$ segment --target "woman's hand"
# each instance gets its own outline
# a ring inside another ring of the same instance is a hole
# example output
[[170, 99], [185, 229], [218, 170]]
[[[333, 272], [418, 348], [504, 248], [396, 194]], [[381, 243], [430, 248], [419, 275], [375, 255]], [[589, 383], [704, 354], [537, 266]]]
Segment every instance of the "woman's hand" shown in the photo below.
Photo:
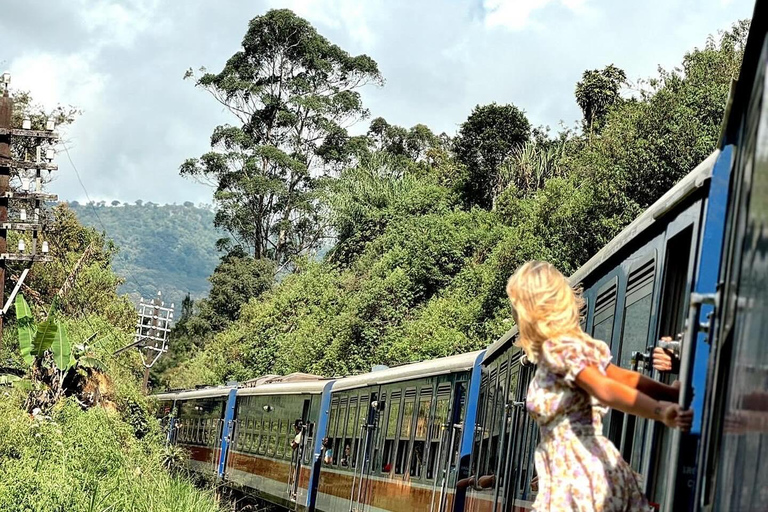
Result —
[[683, 411], [678, 404], [674, 403], [661, 401], [660, 403], [664, 409], [661, 412], [661, 420], [668, 428], [679, 428], [681, 431], [686, 432], [690, 430], [693, 418], [693, 412], [691, 409]]

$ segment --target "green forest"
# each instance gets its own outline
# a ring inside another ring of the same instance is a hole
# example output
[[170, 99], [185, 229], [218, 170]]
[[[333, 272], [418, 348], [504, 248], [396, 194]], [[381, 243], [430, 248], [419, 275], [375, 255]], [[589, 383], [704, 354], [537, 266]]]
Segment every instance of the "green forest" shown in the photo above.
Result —
[[124, 281], [118, 289], [120, 294], [128, 294], [133, 302], [138, 303], [141, 297], [151, 299], [161, 290], [164, 302], [179, 305], [188, 293], [192, 299], [200, 299], [210, 291], [208, 279], [218, 262], [216, 243], [222, 234], [213, 227], [214, 211], [205, 205], [197, 206], [190, 202], [180, 205], [170, 204], [162, 205], [138, 200], [133, 203], [108, 202], [102, 201], [81, 204], [73, 200], [67, 204], [83, 225], [105, 232], [119, 249], [113, 260], [113, 269]]
[[[137, 316], [131, 299], [163, 289], [168, 302], [178, 300], [169, 351], [151, 373], [152, 391], [245, 380], [269, 373], [307, 372], [333, 376], [368, 371], [373, 364], [390, 365], [459, 353], [487, 346], [512, 326], [503, 286], [518, 265], [533, 258], [550, 260], [565, 273], [572, 272], [716, 148], [731, 82], [738, 74], [749, 22], [740, 21], [681, 56], [679, 65], [643, 79], [628, 78], [618, 62], [584, 72], [572, 89], [583, 116], [574, 128], [555, 130], [533, 124], [522, 105], [494, 103], [475, 106], [454, 134], [435, 133], [423, 123], [404, 128], [375, 115], [363, 103], [363, 88], [386, 86], [374, 57], [349, 54], [289, 10], [272, 10], [251, 20], [240, 49], [217, 71], [188, 71], [186, 80], [232, 112], [234, 123], [211, 128], [211, 150], [178, 163], [181, 176], [213, 184], [212, 208], [146, 204], [60, 204], [51, 209], [52, 228], [46, 235], [53, 263], [35, 263], [5, 323], [0, 345], [0, 431], [0, 510], [56, 510], [221, 511], [212, 486], [194, 486], [176, 463], [184, 455], [165, 443], [160, 423], [153, 418], [153, 400], [141, 392], [142, 365], [136, 350], [115, 353], [132, 341]], [[13, 90], [15, 126], [27, 115], [40, 128], [49, 115], [28, 93]], [[77, 109], [53, 111], [63, 130], [79, 118]], [[23, 267], [13, 263], [6, 274], [6, 290], [13, 289]], [[349, 125], [367, 126], [362, 135], [349, 135]]]
[[[373, 364], [389, 365], [438, 357], [486, 347], [511, 327], [503, 284], [518, 265], [533, 258], [549, 260], [566, 273], [572, 272], [716, 148], [731, 81], [737, 76], [749, 23], [742, 20], [684, 55], [675, 69], [661, 69], [653, 76], [631, 82], [617, 63], [585, 72], [574, 86], [574, 99], [583, 113], [577, 128], [557, 131], [531, 124], [522, 105], [491, 103], [474, 107], [455, 134], [435, 133], [423, 124], [403, 128], [373, 115], [363, 104], [360, 89], [384, 84], [376, 62], [370, 56], [352, 56], [317, 33], [309, 23], [286, 10], [274, 10], [252, 20], [239, 50], [216, 72], [190, 70], [186, 77], [231, 110], [240, 123], [213, 127], [211, 152], [184, 162], [181, 175], [214, 183], [215, 224], [228, 236], [219, 243], [223, 259], [212, 275], [210, 295], [192, 305], [188, 300], [172, 335], [172, 354], [152, 377], [155, 385], [175, 388], [244, 380], [268, 373], [308, 372], [326, 376], [368, 371]], [[343, 127], [351, 119], [369, 124], [365, 136], [351, 136]], [[326, 239], [332, 243], [322, 259], [314, 256]]]

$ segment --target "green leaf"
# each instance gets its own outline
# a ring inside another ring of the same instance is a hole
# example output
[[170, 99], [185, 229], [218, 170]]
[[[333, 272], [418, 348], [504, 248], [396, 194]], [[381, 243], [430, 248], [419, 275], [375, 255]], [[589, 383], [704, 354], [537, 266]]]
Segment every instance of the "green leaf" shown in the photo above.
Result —
[[18, 330], [20, 352], [26, 364], [31, 365], [34, 360], [33, 349], [33, 342], [36, 332], [34, 317], [28, 304], [22, 295], [18, 294], [15, 300], [15, 306]]
[[104, 363], [99, 359], [95, 357], [91, 356], [81, 356], [78, 361], [78, 365], [83, 368], [92, 368], [92, 369], [104, 372], [106, 369]]
[[56, 328], [51, 347], [53, 353], [54, 361], [57, 367], [62, 371], [69, 369], [71, 365], [71, 346], [65, 326], [57, 320], [55, 320]]
[[35, 357], [42, 357], [46, 350], [50, 349], [56, 339], [58, 327], [58, 321], [50, 315], [49, 318], [43, 322], [39, 324], [33, 343], [32, 354]]

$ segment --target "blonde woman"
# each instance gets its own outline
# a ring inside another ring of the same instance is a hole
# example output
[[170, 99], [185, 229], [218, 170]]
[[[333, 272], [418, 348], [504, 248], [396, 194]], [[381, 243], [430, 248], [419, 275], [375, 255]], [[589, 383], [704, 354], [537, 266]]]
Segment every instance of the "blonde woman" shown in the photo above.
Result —
[[659, 421], [672, 428], [689, 429], [693, 418], [691, 411], [681, 411], [677, 403], [678, 387], [664, 385], [640, 374], [612, 365], [610, 350], [604, 342], [593, 339], [581, 329], [579, 321], [580, 299], [560, 272], [547, 262], [533, 261], [525, 264], [508, 280], [507, 289], [519, 335], [519, 343], [528, 358], [538, 366], [527, 393], [527, 409], [540, 426], [541, 442], [535, 453], [535, 464], [539, 479], [539, 491], [533, 508], [538, 511], [642, 511], [651, 510], [639, 484], [638, 477], [609, 440], [602, 436], [602, 418], [610, 407], [635, 415]]

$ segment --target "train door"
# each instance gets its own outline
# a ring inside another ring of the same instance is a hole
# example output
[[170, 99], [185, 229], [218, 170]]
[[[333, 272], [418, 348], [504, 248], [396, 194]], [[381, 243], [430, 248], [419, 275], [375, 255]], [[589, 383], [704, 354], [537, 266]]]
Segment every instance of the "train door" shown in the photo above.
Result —
[[304, 458], [305, 451], [312, 448], [308, 448], [308, 441], [313, 433], [310, 427], [309, 421], [310, 417], [310, 407], [311, 401], [309, 397], [302, 400], [302, 411], [299, 424], [294, 424], [294, 431], [290, 434], [293, 438], [290, 444], [292, 450], [291, 461], [289, 467], [287, 493], [293, 509], [295, 510], [302, 474], [302, 462]]
[[538, 442], [538, 432], [534, 419], [526, 412], [525, 403], [528, 387], [536, 368], [530, 364], [523, 364], [519, 359], [513, 364], [511, 376], [511, 384], [509, 390], [509, 415], [507, 420], [509, 424], [506, 436], [505, 470], [503, 472], [503, 501], [496, 510], [507, 512], [527, 507], [534, 499], [537, 488], [533, 457], [534, 453], [534, 448]]
[[217, 464], [216, 473], [219, 478], [223, 479], [229, 450], [232, 443], [232, 436], [234, 432], [234, 417], [237, 389], [231, 389], [228, 395], [222, 413], [222, 419], [219, 424], [216, 438], [219, 448], [218, 458], [213, 457]]
[[459, 473], [458, 469], [460, 465], [460, 452], [465, 414], [465, 405], [467, 389], [467, 383], [463, 381], [453, 382], [447, 417], [441, 437], [440, 458], [438, 468], [435, 472], [436, 491], [433, 495], [432, 504], [430, 508], [430, 512], [444, 512], [452, 508], [449, 499], [449, 489], [455, 488], [457, 478]]
[[370, 394], [366, 391], [361, 394], [359, 400], [359, 421], [355, 424], [356, 430], [356, 436], [353, 441], [351, 455], [351, 464], [353, 471], [353, 476], [350, 494], [350, 511], [361, 512], [366, 510], [370, 495], [371, 474], [374, 463], [374, 448], [376, 439], [379, 414], [383, 408], [383, 404], [378, 399], [380, 394], [372, 389]]
[[[682, 218], [683, 223], [676, 221], [668, 225], [663, 264], [662, 284], [657, 333], [657, 338], [668, 337], [674, 340], [667, 348], [679, 355], [679, 339], [684, 328], [686, 304], [690, 294], [690, 288], [694, 269], [692, 264], [696, 249], [693, 238], [701, 206], [697, 206], [689, 210], [697, 219]], [[671, 441], [671, 432], [661, 424], [655, 423], [649, 426], [646, 442], [650, 449], [645, 451], [642, 474], [646, 475], [645, 484], [645, 491], [652, 503], [660, 504], [664, 502], [667, 489], [665, 485], [668, 468], [666, 463]], [[653, 371], [651, 376], [668, 384], [677, 379], [679, 369], [674, 368], [672, 372], [663, 374]], [[652, 344], [644, 355], [646, 374], [651, 373], [651, 352], [654, 348]]]

